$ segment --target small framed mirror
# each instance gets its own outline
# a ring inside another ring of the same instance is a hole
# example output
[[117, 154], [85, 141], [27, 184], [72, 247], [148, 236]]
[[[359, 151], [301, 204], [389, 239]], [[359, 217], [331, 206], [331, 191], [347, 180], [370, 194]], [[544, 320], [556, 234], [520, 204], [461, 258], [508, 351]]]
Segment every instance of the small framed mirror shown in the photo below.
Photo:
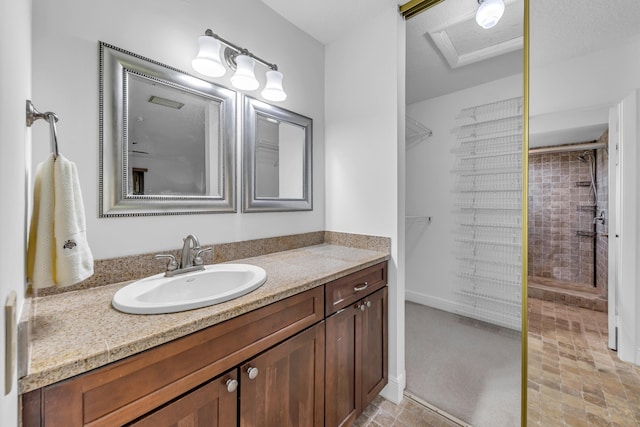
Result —
[[232, 91], [157, 62], [101, 42], [100, 51], [100, 217], [235, 212], [236, 93]]
[[245, 95], [244, 102], [243, 156], [243, 212], [290, 211], [312, 210], [312, 119], [284, 109], [271, 105]]

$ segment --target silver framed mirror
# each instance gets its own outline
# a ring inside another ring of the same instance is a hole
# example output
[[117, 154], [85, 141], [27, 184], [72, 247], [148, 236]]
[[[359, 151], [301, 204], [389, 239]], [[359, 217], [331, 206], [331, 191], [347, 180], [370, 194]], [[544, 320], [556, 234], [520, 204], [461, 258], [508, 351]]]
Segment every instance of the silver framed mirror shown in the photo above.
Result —
[[243, 212], [292, 211], [312, 210], [312, 119], [290, 111], [271, 105], [245, 95], [244, 99], [243, 152]]
[[236, 212], [235, 160], [236, 144], [236, 92], [197, 78], [179, 70], [122, 49], [100, 42], [100, 130], [99, 217], [105, 217]]

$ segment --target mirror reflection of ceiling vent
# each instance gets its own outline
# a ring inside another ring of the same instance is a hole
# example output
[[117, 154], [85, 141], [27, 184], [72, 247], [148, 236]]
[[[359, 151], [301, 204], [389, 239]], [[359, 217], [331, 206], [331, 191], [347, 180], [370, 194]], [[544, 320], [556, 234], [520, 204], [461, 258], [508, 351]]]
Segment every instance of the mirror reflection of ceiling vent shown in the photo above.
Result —
[[523, 2], [514, 3], [505, 1], [505, 13], [498, 24], [490, 29], [484, 29], [475, 22], [475, 15], [468, 15], [450, 22], [445, 25], [433, 30], [429, 30], [425, 35], [430, 37], [453, 69], [518, 50], [523, 48], [522, 20], [523, 12]]

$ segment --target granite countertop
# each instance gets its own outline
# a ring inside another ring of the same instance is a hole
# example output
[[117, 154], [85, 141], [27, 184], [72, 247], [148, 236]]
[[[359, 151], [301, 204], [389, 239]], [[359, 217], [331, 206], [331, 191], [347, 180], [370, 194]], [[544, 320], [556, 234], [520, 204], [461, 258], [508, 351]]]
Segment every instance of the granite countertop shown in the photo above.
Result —
[[63, 380], [135, 354], [315, 287], [319, 286], [361, 269], [389, 259], [388, 253], [329, 244], [328, 243], [238, 260], [233, 262], [258, 265], [267, 271], [267, 282], [255, 291], [231, 301], [199, 309], [176, 313], [157, 315], [137, 315], [121, 313], [112, 307], [111, 300], [116, 291], [125, 286], [127, 282], [33, 299], [25, 307], [25, 313], [31, 323], [30, 357], [27, 375], [19, 380], [19, 392], [24, 393]]

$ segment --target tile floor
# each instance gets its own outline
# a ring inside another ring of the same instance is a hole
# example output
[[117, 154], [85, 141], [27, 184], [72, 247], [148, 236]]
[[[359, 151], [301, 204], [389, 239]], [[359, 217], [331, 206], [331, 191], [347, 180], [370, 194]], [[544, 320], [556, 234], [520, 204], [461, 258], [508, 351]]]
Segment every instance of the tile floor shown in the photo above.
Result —
[[530, 298], [529, 302], [528, 403], [528, 425], [545, 427], [562, 426], [640, 426], [640, 367], [620, 361], [614, 351], [607, 349], [607, 314], [586, 309]]
[[355, 422], [353, 427], [459, 427], [459, 424], [455, 423], [408, 397], [405, 397], [400, 405], [396, 405], [378, 396], [363, 412]]

